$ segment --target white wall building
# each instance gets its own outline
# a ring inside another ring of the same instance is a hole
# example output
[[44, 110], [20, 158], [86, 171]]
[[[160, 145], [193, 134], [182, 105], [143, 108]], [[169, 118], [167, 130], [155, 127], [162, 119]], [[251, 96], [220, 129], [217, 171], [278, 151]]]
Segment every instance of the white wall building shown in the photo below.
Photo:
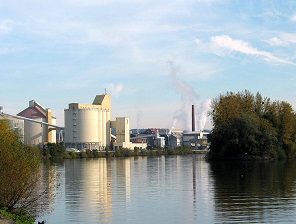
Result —
[[42, 107], [40, 104], [33, 100], [29, 101], [29, 107], [16, 115], [21, 117], [28, 118], [28, 119], [28, 120], [24, 120], [24, 143], [26, 144], [37, 145], [42, 144], [42, 145], [47, 142], [54, 143], [56, 143], [56, 130], [49, 126], [33, 122], [29, 120], [29, 119], [31, 119], [41, 122], [43, 122], [51, 124], [56, 125], [56, 118], [52, 116], [52, 111], [51, 109]]
[[111, 133], [110, 129], [111, 125], [111, 97], [108, 93], [103, 95], [97, 95], [94, 100], [92, 104], [85, 104], [73, 103], [69, 104], [69, 109], [64, 109], [65, 117], [65, 140], [64, 140], [66, 148], [75, 148], [81, 150], [85, 148], [91, 149], [91, 150], [95, 149], [100, 150], [110, 145], [111, 141]]
[[133, 149], [133, 147], [134, 147], [132, 142], [130, 142], [130, 123], [129, 118], [125, 117], [118, 117], [115, 122], [112, 122], [112, 127], [115, 127], [116, 129], [116, 142], [113, 143], [114, 149], [121, 148], [128, 148]]
[[[123, 117], [116, 118], [116, 121], [111, 121], [111, 94], [103, 94], [96, 96], [92, 104], [69, 103], [69, 108], [64, 110], [65, 116], [65, 146], [68, 148], [75, 148], [79, 150], [87, 149], [94, 150], [103, 150], [107, 147], [112, 147], [112, 145], [116, 148], [129, 148], [133, 149], [133, 145], [130, 141], [130, 134], [129, 127], [130, 129], [129, 118]], [[111, 140], [111, 128], [116, 128], [116, 140], [112, 143]]]

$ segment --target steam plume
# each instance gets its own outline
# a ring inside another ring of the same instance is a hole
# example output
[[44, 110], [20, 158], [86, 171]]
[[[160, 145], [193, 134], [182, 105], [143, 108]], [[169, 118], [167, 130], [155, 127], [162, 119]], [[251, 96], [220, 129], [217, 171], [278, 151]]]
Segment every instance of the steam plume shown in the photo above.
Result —
[[169, 76], [171, 80], [174, 87], [174, 90], [181, 95], [181, 99], [182, 103], [181, 107], [175, 114], [173, 123], [172, 128], [176, 125], [177, 121], [181, 121], [183, 125], [183, 129], [190, 130], [191, 124], [191, 106], [198, 98], [198, 96], [192, 88], [184, 82], [178, 79], [177, 75], [176, 74], [176, 69], [174, 66], [173, 62], [169, 60], [168, 63], [170, 67], [170, 71]]
[[201, 104], [197, 117], [198, 121], [197, 126], [197, 130], [199, 131], [203, 131], [204, 129], [205, 123], [206, 125], [207, 117], [208, 117], [207, 114], [210, 109], [211, 99], [205, 99]]

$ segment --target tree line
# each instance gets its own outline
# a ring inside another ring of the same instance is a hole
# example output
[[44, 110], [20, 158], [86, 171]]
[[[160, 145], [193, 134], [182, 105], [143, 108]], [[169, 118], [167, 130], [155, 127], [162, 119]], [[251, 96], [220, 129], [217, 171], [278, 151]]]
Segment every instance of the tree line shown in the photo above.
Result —
[[80, 152], [67, 152], [65, 147], [63, 143], [49, 143], [42, 148], [42, 154], [44, 159], [53, 159], [51, 160], [60, 159], [64, 159], [87, 158], [97, 158], [120, 157], [144, 156], [176, 155], [193, 154], [192, 149], [188, 146], [184, 147], [180, 146], [176, 148], [167, 147], [163, 148], [159, 147], [158, 148], [149, 150], [145, 149], [141, 149], [135, 146], [134, 149], [124, 148], [120, 148], [115, 150], [111, 150], [107, 146], [104, 151], [86, 149]]
[[296, 158], [296, 117], [291, 105], [287, 102], [283, 101], [273, 101], [269, 98], [263, 97], [260, 93], [254, 94], [247, 90], [238, 93], [230, 92], [220, 95], [212, 100], [210, 116], [212, 116], [213, 126], [213, 130], [209, 137], [211, 144], [209, 158], [231, 158], [254, 159], [269, 159], [292, 158]]

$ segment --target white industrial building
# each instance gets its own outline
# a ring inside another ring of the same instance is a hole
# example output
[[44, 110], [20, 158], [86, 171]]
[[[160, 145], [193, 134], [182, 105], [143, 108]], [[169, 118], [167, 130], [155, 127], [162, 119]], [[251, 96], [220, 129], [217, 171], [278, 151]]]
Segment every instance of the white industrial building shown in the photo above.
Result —
[[[69, 108], [64, 110], [65, 116], [65, 137], [64, 141], [66, 148], [74, 148], [80, 150], [86, 149], [95, 150], [103, 150], [107, 147], [114, 148], [128, 148], [133, 149], [134, 145], [130, 141], [130, 130], [129, 118], [123, 117], [117, 118], [115, 121], [111, 121], [111, 94], [103, 94], [96, 96], [92, 104], [69, 103]], [[111, 128], [116, 128], [116, 136], [111, 136]], [[113, 137], [114, 141], [110, 141]]]
[[[37, 145], [43, 144], [48, 142], [52, 143], [56, 143], [56, 129], [50, 126], [44, 124], [46, 123], [56, 125], [56, 118], [52, 116], [52, 110], [47, 108], [42, 107], [40, 104], [33, 100], [29, 101], [29, 107], [16, 115], [18, 116], [9, 116], [14, 117], [18, 119], [23, 120], [24, 124], [24, 144]], [[26, 117], [28, 119], [22, 119]]]
[[129, 118], [123, 117], [120, 117], [116, 118], [116, 121], [112, 121], [110, 126], [116, 128], [116, 140], [113, 144], [114, 149], [121, 148], [133, 148], [134, 146], [132, 142], [130, 142], [130, 124]]

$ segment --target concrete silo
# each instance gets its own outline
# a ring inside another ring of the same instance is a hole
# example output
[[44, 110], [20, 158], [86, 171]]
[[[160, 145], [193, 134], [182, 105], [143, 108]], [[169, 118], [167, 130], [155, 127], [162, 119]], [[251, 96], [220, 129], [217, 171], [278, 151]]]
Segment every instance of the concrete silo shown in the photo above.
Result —
[[[51, 128], [51, 127], [37, 123], [28, 120], [24, 120], [24, 143], [27, 144], [36, 145], [43, 144], [47, 142], [54, 143], [56, 142], [56, 131]], [[33, 100], [29, 101], [29, 107], [16, 115], [18, 116], [35, 120], [41, 122], [43, 122], [55, 125], [56, 124], [56, 120], [57, 119], [52, 116], [52, 111], [48, 108], [46, 109], [40, 105], [40, 104]]]
[[94, 100], [92, 104], [88, 104], [70, 103], [69, 108], [64, 110], [65, 116], [65, 146], [68, 148], [75, 148], [81, 150], [85, 148], [102, 150], [103, 149], [111, 144], [111, 133], [110, 128], [111, 120], [111, 95], [107, 94], [97, 95]]

